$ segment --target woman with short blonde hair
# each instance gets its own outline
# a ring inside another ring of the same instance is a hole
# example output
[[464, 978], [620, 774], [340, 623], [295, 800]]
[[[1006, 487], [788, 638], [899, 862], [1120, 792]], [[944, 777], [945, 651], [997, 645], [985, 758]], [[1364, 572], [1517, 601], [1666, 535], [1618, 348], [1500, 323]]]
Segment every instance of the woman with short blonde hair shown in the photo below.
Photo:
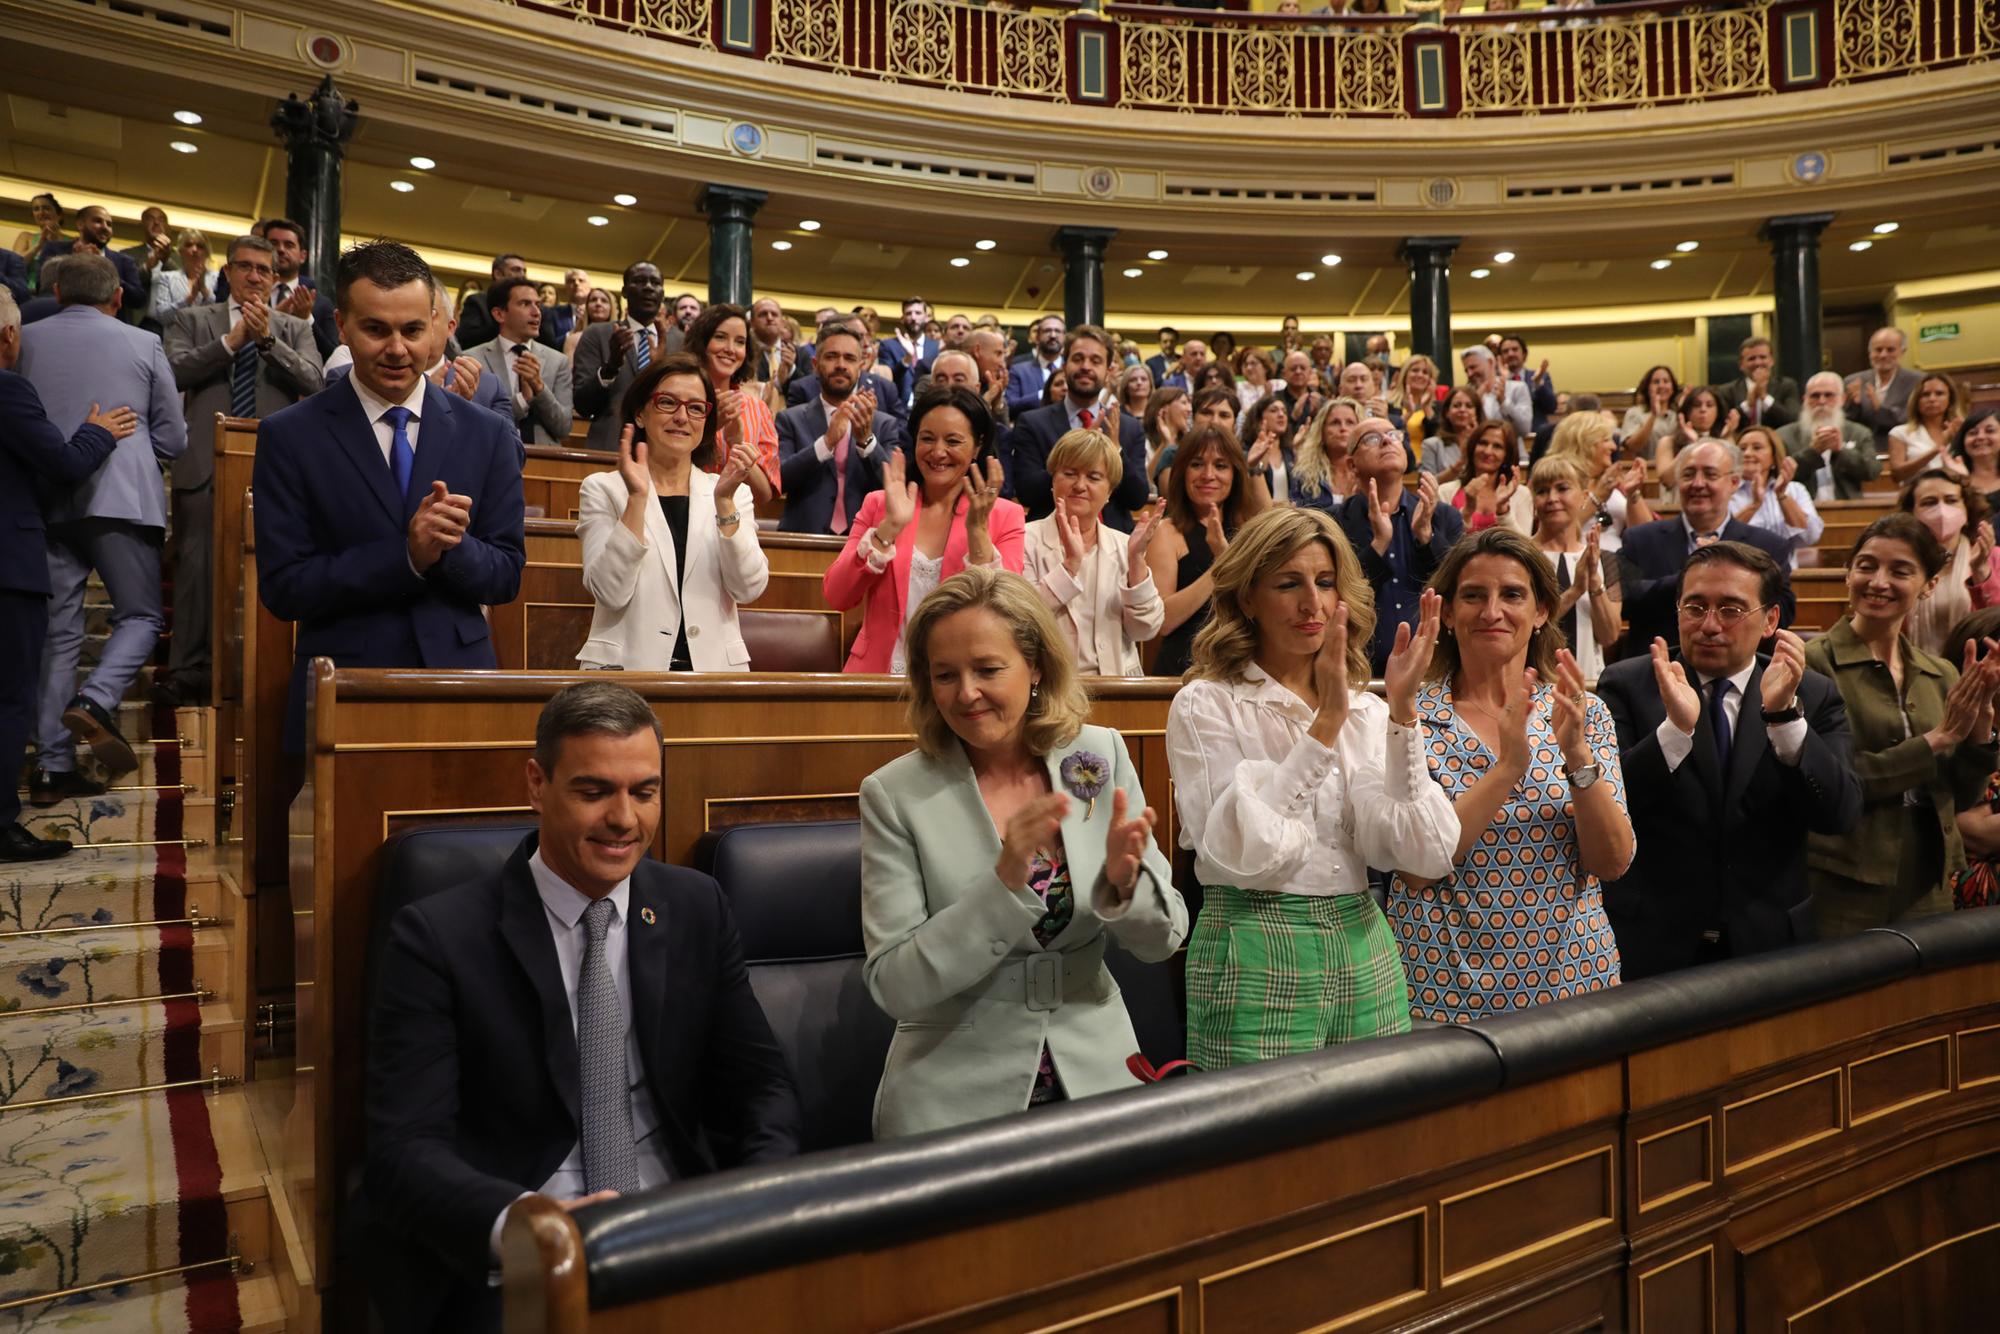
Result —
[[1398, 369], [1390, 399], [1391, 420], [1408, 440], [1422, 441], [1435, 433], [1435, 415], [1438, 411], [1438, 370], [1435, 362], [1426, 355], [1414, 354]]
[[1186, 963], [1189, 1059], [1205, 1069], [1244, 1063], [1409, 1029], [1409, 999], [1393, 936], [1368, 889], [1367, 867], [1412, 863], [1447, 872], [1458, 829], [1450, 804], [1426, 771], [1415, 699], [1439, 627], [1437, 598], [1425, 594], [1416, 631], [1401, 625], [1384, 674], [1386, 702], [1367, 691], [1375, 616], [1370, 585], [1337, 522], [1316, 509], [1281, 506], [1246, 522], [1213, 568], [1214, 609], [1195, 643], [1193, 667], [1170, 708], [1167, 739], [1183, 846], [1192, 849], [1205, 898]]
[[908, 717], [918, 748], [871, 774], [861, 785], [865, 981], [871, 996], [897, 1023], [877, 1096], [874, 1133], [884, 1139], [981, 1120], [1041, 1104], [1138, 1086], [1126, 1062], [1139, 1047], [1128, 1013], [1103, 961], [1108, 937], [1149, 963], [1169, 959], [1186, 934], [1187, 913], [1152, 833], [1154, 818], [1120, 733], [1087, 722], [1088, 706], [1064, 637], [1036, 590], [1017, 574], [974, 565], [945, 580], [912, 611], [906, 629]]
[[1644, 495], [1646, 464], [1642, 459], [1617, 460], [1618, 447], [1611, 423], [1599, 412], [1572, 412], [1557, 424], [1544, 457], [1570, 458], [1582, 471], [1592, 511], [1579, 522], [1596, 523], [1608, 514], [1610, 521], [1600, 536], [1601, 549], [1612, 554], [1622, 549], [1622, 537], [1628, 527], [1653, 521], [1656, 517]]
[[1139, 511], [1129, 537], [1103, 526], [1100, 515], [1123, 475], [1120, 447], [1107, 435], [1094, 429], [1077, 429], [1060, 436], [1046, 459], [1055, 503], [1051, 514], [1026, 525], [1023, 547], [1025, 578], [1039, 590], [1076, 654], [1079, 670], [1087, 675], [1139, 676], [1145, 673], [1138, 646], [1158, 635], [1165, 611], [1145, 557], [1157, 530], [1163, 502], [1153, 501]]
[[150, 310], [153, 320], [164, 326], [179, 310], [210, 303], [214, 298], [208, 268], [212, 250], [205, 233], [195, 229], [183, 229], [175, 239], [174, 251], [179, 263], [176, 268], [156, 267], [151, 280]]

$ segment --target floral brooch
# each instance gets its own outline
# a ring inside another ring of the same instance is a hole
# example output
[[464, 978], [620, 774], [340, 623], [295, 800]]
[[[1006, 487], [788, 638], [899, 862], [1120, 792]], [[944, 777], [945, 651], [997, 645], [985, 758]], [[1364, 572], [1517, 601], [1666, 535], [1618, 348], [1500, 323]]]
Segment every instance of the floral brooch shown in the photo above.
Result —
[[1064, 787], [1070, 794], [1086, 802], [1085, 818], [1089, 820], [1094, 810], [1094, 802], [1102, 793], [1110, 777], [1110, 765], [1106, 758], [1090, 751], [1078, 751], [1063, 760], [1060, 766], [1060, 776]]

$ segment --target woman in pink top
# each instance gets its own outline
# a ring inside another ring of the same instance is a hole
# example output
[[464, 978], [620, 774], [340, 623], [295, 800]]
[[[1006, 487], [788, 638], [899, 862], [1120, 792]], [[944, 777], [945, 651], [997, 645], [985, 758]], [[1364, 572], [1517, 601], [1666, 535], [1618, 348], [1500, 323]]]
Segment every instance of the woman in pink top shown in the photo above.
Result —
[[968, 388], [942, 385], [925, 391], [911, 408], [908, 459], [913, 460], [918, 479], [908, 481], [905, 451], [892, 452], [883, 465], [883, 488], [866, 495], [850, 529], [845, 547], [824, 575], [823, 590], [829, 607], [843, 611], [866, 602], [862, 627], [844, 669], [850, 672], [901, 673], [905, 666], [903, 628], [910, 611], [939, 583], [969, 566], [1003, 567], [1018, 574], [1022, 571], [1025, 513], [1017, 503], [999, 497], [1004, 475], [993, 449], [994, 426], [983, 400]]
[[723, 440], [722, 458], [734, 444], [749, 444], [756, 449], [759, 467], [748, 477], [754, 500], [761, 504], [781, 493], [776, 422], [760, 391], [745, 385], [750, 368], [748, 319], [742, 307], [722, 302], [707, 306], [687, 332], [685, 350], [697, 358], [716, 396], [719, 414], [718, 435]]

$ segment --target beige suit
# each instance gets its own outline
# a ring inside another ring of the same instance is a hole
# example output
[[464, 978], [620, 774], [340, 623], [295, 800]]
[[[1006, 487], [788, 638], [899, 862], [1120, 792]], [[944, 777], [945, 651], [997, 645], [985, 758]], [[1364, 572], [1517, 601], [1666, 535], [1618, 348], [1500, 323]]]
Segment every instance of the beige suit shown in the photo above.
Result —
[[1078, 646], [1084, 623], [1079, 611], [1086, 607], [1094, 610], [1090, 656], [1095, 660], [1095, 674], [1106, 676], [1144, 676], [1139, 645], [1158, 636], [1164, 619], [1164, 605], [1149, 574], [1138, 586], [1127, 585], [1126, 544], [1129, 535], [1099, 524], [1097, 556], [1085, 565], [1082, 576], [1091, 580], [1087, 586], [1070, 576], [1064, 565], [1061, 539], [1052, 514], [1027, 525], [1024, 531], [1024, 574], [1070, 634], [1072, 644]]

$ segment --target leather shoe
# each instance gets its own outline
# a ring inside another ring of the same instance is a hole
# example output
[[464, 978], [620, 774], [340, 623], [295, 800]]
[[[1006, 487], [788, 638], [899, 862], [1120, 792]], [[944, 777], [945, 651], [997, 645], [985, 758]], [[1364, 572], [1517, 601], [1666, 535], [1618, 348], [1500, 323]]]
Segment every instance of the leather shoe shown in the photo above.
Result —
[[106, 792], [106, 785], [90, 779], [74, 771], [51, 771], [38, 766], [33, 772], [30, 782], [30, 803], [37, 807], [46, 808], [68, 798], [101, 796]]
[[49, 860], [69, 854], [75, 847], [70, 841], [58, 839], [45, 839], [37, 837], [18, 822], [0, 829], [0, 862], [20, 862]]
[[95, 702], [82, 695], [75, 696], [61, 716], [62, 725], [79, 739], [89, 745], [110, 776], [117, 777], [136, 770], [138, 764], [132, 748], [119, 731], [113, 716]]
[[177, 676], [162, 677], [152, 688], [149, 698], [154, 705], [170, 708], [196, 707], [208, 704], [211, 691], [207, 673], [184, 673]]

